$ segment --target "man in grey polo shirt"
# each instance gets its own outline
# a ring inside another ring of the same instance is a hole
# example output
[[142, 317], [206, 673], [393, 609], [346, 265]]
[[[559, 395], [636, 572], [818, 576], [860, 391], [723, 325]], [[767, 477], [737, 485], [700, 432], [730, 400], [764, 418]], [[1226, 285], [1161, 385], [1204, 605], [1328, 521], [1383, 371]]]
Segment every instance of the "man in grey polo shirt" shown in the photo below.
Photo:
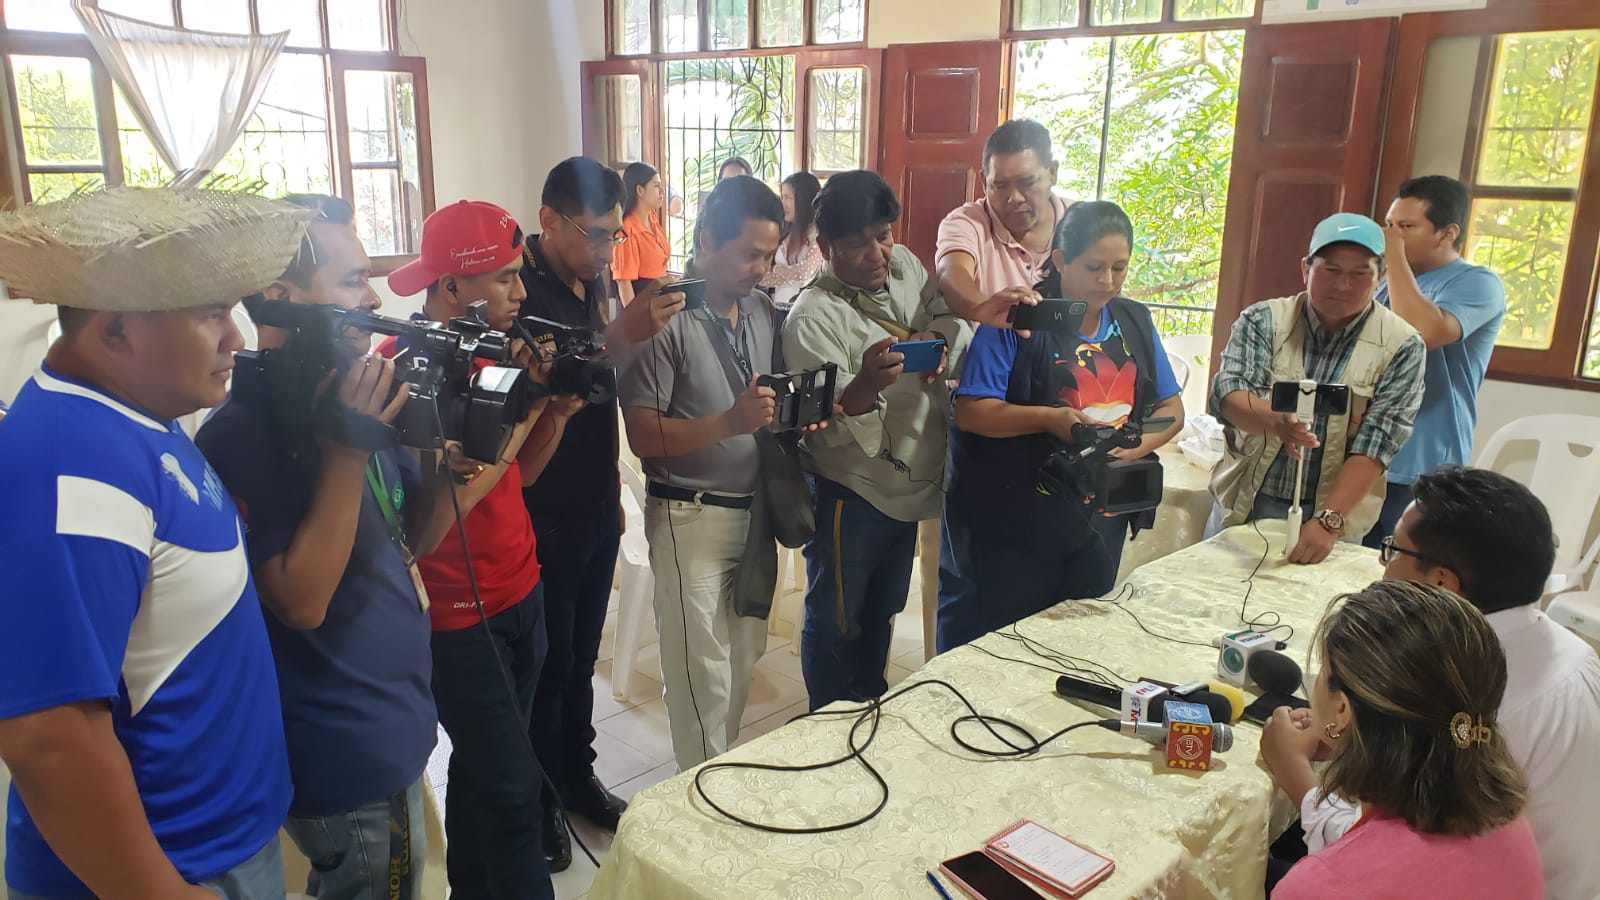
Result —
[[[746, 702], [753, 667], [765, 649], [766, 621], [737, 615], [733, 602], [734, 573], [744, 553], [758, 471], [758, 453], [753, 433], [773, 422], [775, 407], [773, 390], [755, 386], [756, 375], [774, 373], [775, 316], [769, 299], [757, 290], [779, 244], [784, 216], [781, 201], [768, 187], [745, 175], [720, 182], [708, 197], [696, 228], [694, 272], [706, 280], [706, 306], [676, 315], [627, 368], [620, 385], [628, 442], [643, 463], [648, 481], [646, 523], [655, 588], [654, 600], [671, 737], [679, 769], [687, 769], [725, 751], [735, 739]], [[725, 360], [736, 366], [747, 389], [735, 393]]]

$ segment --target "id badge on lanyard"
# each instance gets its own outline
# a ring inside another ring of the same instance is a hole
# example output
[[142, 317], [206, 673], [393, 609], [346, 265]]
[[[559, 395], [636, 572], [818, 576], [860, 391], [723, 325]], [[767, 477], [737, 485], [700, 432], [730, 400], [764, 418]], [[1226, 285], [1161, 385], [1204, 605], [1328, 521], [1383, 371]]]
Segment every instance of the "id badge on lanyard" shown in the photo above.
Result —
[[383, 474], [382, 464], [374, 454], [367, 469], [367, 478], [390, 532], [390, 536], [400, 550], [411, 581], [415, 589], [422, 611], [426, 614], [430, 605], [428, 594], [422, 579], [417, 561], [406, 542], [399, 511], [404, 502], [404, 488], [397, 481], [392, 492]]

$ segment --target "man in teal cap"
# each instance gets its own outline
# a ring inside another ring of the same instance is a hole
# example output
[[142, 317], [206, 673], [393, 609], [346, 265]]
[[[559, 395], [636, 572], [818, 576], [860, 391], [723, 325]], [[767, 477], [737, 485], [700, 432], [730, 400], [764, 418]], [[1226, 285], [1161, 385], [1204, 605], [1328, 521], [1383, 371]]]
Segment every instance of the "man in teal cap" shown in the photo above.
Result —
[[[1213, 383], [1209, 407], [1225, 426], [1226, 452], [1213, 473], [1211, 486], [1224, 526], [1287, 516], [1295, 495], [1299, 455], [1306, 454], [1300, 534], [1291, 536], [1290, 561], [1307, 565], [1325, 560], [1337, 540], [1360, 541], [1377, 520], [1385, 495], [1387, 467], [1411, 434], [1423, 392], [1425, 345], [1412, 326], [1373, 299], [1383, 275], [1386, 244], [1383, 229], [1367, 216], [1339, 212], [1316, 225], [1302, 269], [1306, 289], [1298, 295], [1256, 303], [1237, 318]], [[1308, 381], [1349, 386], [1349, 408], [1341, 415], [1316, 415], [1309, 427], [1292, 412], [1273, 412], [1271, 398], [1274, 383]]]

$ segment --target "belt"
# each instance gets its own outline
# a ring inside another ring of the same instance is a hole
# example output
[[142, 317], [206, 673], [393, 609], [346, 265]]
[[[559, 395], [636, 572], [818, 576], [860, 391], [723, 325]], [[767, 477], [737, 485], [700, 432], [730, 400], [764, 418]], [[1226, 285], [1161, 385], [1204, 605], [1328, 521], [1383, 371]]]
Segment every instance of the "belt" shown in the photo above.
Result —
[[656, 482], [650, 482], [647, 487], [647, 495], [655, 498], [675, 501], [692, 502], [698, 505], [707, 505], [733, 509], [748, 510], [753, 506], [753, 495], [741, 495], [733, 496], [702, 491], [697, 491]]

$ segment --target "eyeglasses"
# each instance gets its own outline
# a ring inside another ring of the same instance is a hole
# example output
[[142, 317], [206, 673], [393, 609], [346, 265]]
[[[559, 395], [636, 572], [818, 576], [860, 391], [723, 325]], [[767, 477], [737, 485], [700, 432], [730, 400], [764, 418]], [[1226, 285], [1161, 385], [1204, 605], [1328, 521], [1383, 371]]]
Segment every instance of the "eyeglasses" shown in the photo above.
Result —
[[561, 214], [562, 218], [569, 224], [583, 234], [590, 244], [597, 247], [608, 245], [615, 247], [625, 243], [629, 237], [621, 228], [611, 233], [595, 230], [588, 230], [565, 214]]
[[1399, 555], [1404, 555], [1422, 562], [1429, 562], [1428, 558], [1417, 552], [1399, 547], [1395, 543], [1393, 535], [1382, 538], [1380, 549], [1380, 561], [1386, 565], [1390, 563]]

